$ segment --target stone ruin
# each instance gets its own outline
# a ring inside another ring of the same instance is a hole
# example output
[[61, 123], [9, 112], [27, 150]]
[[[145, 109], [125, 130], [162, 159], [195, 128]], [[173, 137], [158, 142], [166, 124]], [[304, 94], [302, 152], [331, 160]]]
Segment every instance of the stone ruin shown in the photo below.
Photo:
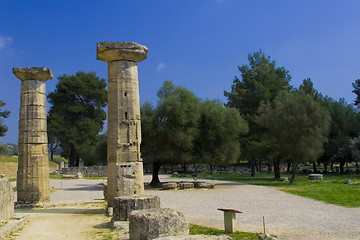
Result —
[[19, 132], [18, 142], [19, 158], [17, 177], [17, 201], [23, 203], [31, 203], [45, 202], [50, 200], [49, 180], [48, 149], [46, 107], [46, 89], [45, 82], [49, 79], [54, 78], [51, 72], [48, 68], [38, 67], [20, 67], [12, 69], [14, 74], [21, 82], [21, 100], [20, 109]]
[[[1, 208], [0, 215], [0, 225], [6, 222], [13, 217], [14, 213], [14, 193], [13, 189], [11, 185], [8, 181], [7, 179], [0, 179], [0, 210]], [[0, 238], [1, 240], [1, 235]]]
[[[137, 63], [146, 59], [148, 51], [147, 47], [131, 42], [98, 42], [97, 47], [97, 59], [108, 63], [108, 104], [107, 177], [106, 199], [109, 209], [116, 205], [114, 221], [129, 220], [130, 239], [152, 239], [177, 235], [183, 235], [175, 239], [200, 239], [188, 236], [189, 226], [182, 213], [169, 209], [160, 208], [160, 199], [155, 196], [144, 196], [143, 165], [140, 152], [141, 136], [140, 107]], [[14, 75], [22, 81], [21, 88], [21, 97], [18, 146], [19, 146], [19, 161], [17, 177], [17, 197], [19, 203], [32, 204], [50, 201], [48, 156], [47, 145], [46, 102], [46, 80], [54, 78], [49, 68], [37, 67], [22, 67], [13, 69]], [[0, 187], [1, 193], [0, 200], [1, 208], [0, 221], [5, 221], [12, 216], [14, 211], [12, 189], [7, 181], [0, 180]], [[210, 237], [206, 239], [224, 239]]]
[[139, 44], [130, 42], [99, 42], [97, 45], [97, 59], [108, 63], [108, 115], [107, 156], [107, 203], [109, 207], [113, 207], [113, 200], [115, 197], [144, 194], [143, 164], [140, 154], [141, 132], [139, 91], [137, 63], [146, 59], [148, 51], [148, 48]]

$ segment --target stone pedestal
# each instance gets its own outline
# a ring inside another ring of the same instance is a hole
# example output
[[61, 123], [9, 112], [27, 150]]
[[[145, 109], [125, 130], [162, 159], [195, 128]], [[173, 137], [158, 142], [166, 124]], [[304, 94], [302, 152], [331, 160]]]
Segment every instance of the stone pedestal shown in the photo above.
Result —
[[116, 197], [113, 202], [113, 216], [112, 221], [128, 221], [129, 219], [129, 215], [132, 211], [137, 210], [149, 209], [154, 208], [160, 208], [160, 199], [158, 196], [142, 195], [136, 195], [132, 196]]
[[[14, 193], [13, 188], [7, 179], [0, 179], [0, 225], [1, 227], [2, 223], [6, 222], [11, 218], [13, 217], [14, 213]], [[0, 238], [1, 240], [1, 235]]]
[[129, 218], [129, 234], [130, 240], [148, 240], [155, 239], [161, 237], [173, 236], [182, 235], [189, 235], [189, 225], [182, 213], [172, 209], [166, 208], [160, 208], [158, 209], [152, 209], [132, 211]]
[[141, 133], [140, 112], [140, 106], [138, 80], [138, 72], [137, 63], [146, 59], [148, 50], [145, 46], [130, 42], [99, 42], [97, 45], [97, 59], [108, 63], [108, 124], [107, 147], [107, 178], [108, 182], [107, 193], [107, 202], [109, 207], [112, 207], [114, 198], [122, 196], [135, 195], [144, 193], [143, 175], [143, 165], [140, 154]]
[[21, 88], [21, 97], [20, 112], [19, 129], [18, 146], [19, 156], [17, 178], [17, 202], [30, 203], [45, 202], [50, 200], [49, 181], [49, 168], [48, 164], [47, 135], [46, 102], [46, 90], [45, 81], [53, 78], [51, 71], [48, 68], [36, 67], [13, 68], [14, 75], [22, 81]]

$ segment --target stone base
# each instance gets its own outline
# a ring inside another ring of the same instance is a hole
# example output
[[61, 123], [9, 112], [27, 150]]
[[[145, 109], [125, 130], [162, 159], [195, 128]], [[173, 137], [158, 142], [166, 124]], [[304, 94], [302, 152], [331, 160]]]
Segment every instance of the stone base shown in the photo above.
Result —
[[323, 175], [321, 174], [309, 174], [308, 176], [308, 180], [323, 180]]
[[14, 192], [12, 187], [10, 183], [7, 179], [0, 179], [0, 225], [4, 222], [8, 221], [8, 219], [12, 218], [14, 214]]
[[114, 230], [122, 234], [128, 234], [129, 232], [129, 222], [127, 221], [114, 221], [116, 222], [112, 222], [112, 226]]
[[131, 195], [133, 196], [128, 196], [118, 197], [114, 198], [113, 203], [113, 216], [112, 221], [125, 221], [129, 220], [129, 213], [135, 210], [139, 210], [155, 208], [160, 208], [160, 199], [158, 196], [142, 195]]
[[182, 182], [178, 183], [179, 190], [180, 189], [187, 189], [194, 188], [194, 183], [190, 182]]
[[176, 182], [166, 182], [168, 183], [163, 183], [162, 185], [162, 189], [165, 190], [172, 190], [177, 189], [178, 185]]
[[13, 232], [14, 232], [23, 227], [26, 222], [28, 222], [28, 215], [23, 216], [19, 216], [15, 215], [14, 217], [10, 219], [5, 223], [0, 225], [0, 239], [7, 239], [5, 238]]
[[129, 234], [130, 240], [147, 240], [170, 236], [185, 235], [189, 235], [189, 225], [182, 213], [172, 209], [166, 208], [160, 209], [153, 209], [139, 210], [131, 212], [129, 218]]
[[201, 182], [194, 182], [194, 187], [197, 188], [213, 189], [214, 189], [215, 185], [213, 184]]
[[119, 164], [113, 163], [109, 163], [107, 168], [108, 172], [107, 184], [106, 195], [107, 202], [109, 207], [112, 207], [114, 198], [124, 196], [140, 195], [144, 194], [143, 166], [143, 162], [130, 162], [124, 163]]

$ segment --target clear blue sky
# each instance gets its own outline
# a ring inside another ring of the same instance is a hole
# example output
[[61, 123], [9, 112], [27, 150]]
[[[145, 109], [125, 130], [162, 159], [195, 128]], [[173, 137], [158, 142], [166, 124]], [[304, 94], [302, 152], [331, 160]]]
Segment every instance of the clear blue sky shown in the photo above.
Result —
[[0, 0], [0, 100], [6, 101], [5, 109], [11, 110], [11, 116], [4, 121], [10, 130], [0, 141], [17, 143], [20, 87], [20, 81], [12, 73], [12, 67], [50, 67], [56, 79], [47, 81], [47, 92], [53, 91], [59, 75], [66, 74], [73, 74], [79, 71], [94, 71], [103, 78], [107, 78], [107, 64], [96, 60], [96, 43], [102, 41], [131, 41], [146, 45], [149, 49], [148, 59], [139, 64], [140, 97], [142, 102], [149, 101], [156, 105], [156, 93], [164, 80], [172, 80], [175, 84], [183, 86], [194, 92], [199, 98], [220, 99], [225, 102], [223, 91], [229, 90], [235, 75], [239, 76], [237, 66], [247, 63], [247, 54], [261, 49], [281, 66], [285, 67], [292, 76], [291, 84], [297, 88], [304, 78], [310, 77], [314, 83], [314, 87], [323, 94], [335, 99], [344, 98], [350, 104], [354, 99], [351, 83], [360, 77], [360, 1], [355, 0], [178, 0]]

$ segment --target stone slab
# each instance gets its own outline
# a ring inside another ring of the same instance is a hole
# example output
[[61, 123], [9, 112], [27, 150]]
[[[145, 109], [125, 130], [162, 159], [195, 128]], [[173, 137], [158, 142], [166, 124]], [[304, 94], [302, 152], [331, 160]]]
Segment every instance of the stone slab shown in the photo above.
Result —
[[116, 61], [123, 60], [128, 61], [139, 62], [145, 60], [148, 52], [148, 48], [142, 45], [132, 42], [97, 42], [97, 60], [103, 61], [108, 63], [112, 61]]
[[189, 235], [189, 225], [185, 218], [183, 214], [173, 209], [165, 208], [158, 209], [154, 209], [138, 210], [130, 212], [129, 223], [129, 232], [130, 240], [147, 240], [170, 236], [185, 235]]
[[129, 220], [129, 216], [132, 211], [137, 210], [149, 209], [156, 208], [160, 208], [160, 199], [158, 196], [144, 195], [131, 195], [133, 196], [128, 196], [118, 197], [114, 198], [113, 203], [113, 216], [112, 221], [125, 221]]
[[53, 79], [53, 75], [49, 68], [43, 67], [15, 67], [17, 68], [13, 68], [13, 73], [18, 79], [23, 80], [38, 80], [45, 81], [51, 79]]

